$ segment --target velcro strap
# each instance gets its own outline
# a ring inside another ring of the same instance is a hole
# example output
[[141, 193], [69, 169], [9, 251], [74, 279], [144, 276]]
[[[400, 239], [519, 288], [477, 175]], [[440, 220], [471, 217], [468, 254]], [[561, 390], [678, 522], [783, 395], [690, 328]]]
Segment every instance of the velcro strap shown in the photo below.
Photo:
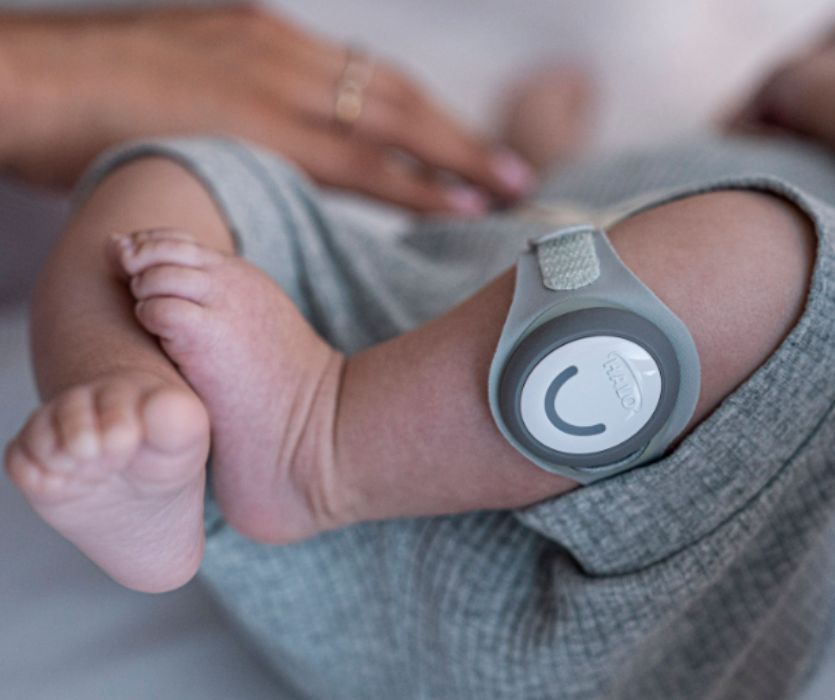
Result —
[[600, 264], [595, 248], [594, 229], [587, 226], [564, 229], [547, 235], [532, 242], [536, 252], [543, 283], [548, 288], [556, 291], [578, 289], [593, 283], [600, 275]]

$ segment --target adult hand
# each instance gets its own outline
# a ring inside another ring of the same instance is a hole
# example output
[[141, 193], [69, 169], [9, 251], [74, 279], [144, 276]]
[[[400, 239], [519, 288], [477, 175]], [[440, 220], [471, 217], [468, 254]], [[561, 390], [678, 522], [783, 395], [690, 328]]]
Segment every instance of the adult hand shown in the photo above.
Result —
[[511, 200], [529, 190], [533, 177], [525, 163], [509, 151], [492, 147], [452, 118], [400, 71], [382, 62], [375, 65], [362, 88], [361, 103], [357, 103], [356, 85], [349, 108], [362, 107], [351, 126], [335, 118], [337, 86], [344, 80], [348, 57], [345, 48], [305, 33], [288, 22], [250, 6], [226, 8], [161, 10], [83, 14], [0, 14], [0, 165], [33, 183], [68, 186], [100, 151], [118, 142], [143, 137], [182, 134], [219, 133], [245, 138], [285, 154], [321, 184], [354, 190], [419, 211], [479, 214], [496, 201]]
[[756, 91], [748, 103], [731, 121], [731, 128], [748, 130], [775, 129], [794, 132], [817, 139], [829, 146], [835, 147], [835, 37], [830, 37], [777, 68]]

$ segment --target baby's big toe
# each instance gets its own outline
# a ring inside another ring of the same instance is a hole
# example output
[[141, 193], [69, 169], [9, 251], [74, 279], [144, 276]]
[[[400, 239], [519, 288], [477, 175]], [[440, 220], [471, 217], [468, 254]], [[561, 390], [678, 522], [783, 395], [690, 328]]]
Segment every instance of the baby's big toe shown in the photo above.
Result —
[[141, 412], [144, 436], [144, 445], [151, 450], [144, 453], [147, 458], [138, 461], [133, 468], [134, 475], [146, 485], [170, 489], [192, 481], [197, 472], [202, 469], [208, 456], [209, 442], [209, 420], [205, 408], [196, 396], [182, 389], [169, 387], [160, 387], [145, 395]]
[[168, 354], [176, 361], [181, 361], [183, 355], [203, 346], [204, 335], [207, 330], [208, 314], [206, 309], [194, 302], [180, 298], [163, 296], [146, 299], [136, 303], [136, 315], [141, 324], [147, 331], [160, 338]]
[[207, 441], [209, 430], [209, 420], [204, 406], [196, 396], [183, 390], [165, 387], [154, 391], [145, 397], [142, 412], [146, 440], [150, 446], [158, 451], [171, 454], [189, 450]]

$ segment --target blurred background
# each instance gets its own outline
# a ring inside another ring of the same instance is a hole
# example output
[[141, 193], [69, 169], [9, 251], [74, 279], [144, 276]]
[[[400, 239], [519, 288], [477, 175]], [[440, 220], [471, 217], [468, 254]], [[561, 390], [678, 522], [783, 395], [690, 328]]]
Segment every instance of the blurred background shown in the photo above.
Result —
[[[595, 152], [610, 152], [668, 140], [705, 127], [739, 101], [785, 55], [828, 28], [835, 17], [833, 0], [630, 0], [355, 0], [349, 3], [330, 0], [275, 0], [272, 5], [306, 27], [394, 60], [469, 123], [489, 133], [495, 127], [504, 88], [520, 74], [547, 61], [559, 60], [587, 68], [597, 81], [598, 107], [591, 146]], [[0, 698], [52, 699], [145, 698], [275, 698], [270, 678], [195, 583], [173, 594], [148, 598], [119, 588], [35, 518], [4, 476], [0, 474]], [[12, 436], [36, 402], [27, 355], [26, 300], [37, 264], [68, 211], [67, 198], [4, 181], [0, 185], [0, 445]], [[808, 699], [835, 698], [835, 653], [809, 690]], [[89, 7], [129, 6], [127, 2], [6, 2], [0, 8]], [[334, 204], [374, 224], [386, 216], [340, 197]]]

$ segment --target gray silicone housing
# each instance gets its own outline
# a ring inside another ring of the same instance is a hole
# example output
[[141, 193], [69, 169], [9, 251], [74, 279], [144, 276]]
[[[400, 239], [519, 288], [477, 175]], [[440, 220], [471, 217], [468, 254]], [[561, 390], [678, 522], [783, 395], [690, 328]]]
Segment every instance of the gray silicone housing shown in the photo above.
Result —
[[[521, 255], [517, 264], [514, 297], [490, 368], [488, 389], [491, 412], [502, 434], [523, 455], [542, 468], [585, 484], [612, 476], [658, 458], [684, 429], [692, 416], [699, 396], [700, 366], [695, 344], [685, 325], [620, 260], [604, 232], [588, 225], [559, 231], [532, 242], [531, 249]], [[595, 454], [576, 455], [556, 452], [536, 441], [526, 430], [519, 417], [519, 394], [527, 376], [540, 359], [562, 344], [592, 335], [613, 335], [627, 338], [644, 347], [657, 363], [662, 377], [662, 395], [652, 417], [638, 432], [622, 444]], [[591, 232], [599, 269], [596, 279], [575, 289], [550, 289], [545, 286], [536, 252], [538, 242], [561, 233]]]

